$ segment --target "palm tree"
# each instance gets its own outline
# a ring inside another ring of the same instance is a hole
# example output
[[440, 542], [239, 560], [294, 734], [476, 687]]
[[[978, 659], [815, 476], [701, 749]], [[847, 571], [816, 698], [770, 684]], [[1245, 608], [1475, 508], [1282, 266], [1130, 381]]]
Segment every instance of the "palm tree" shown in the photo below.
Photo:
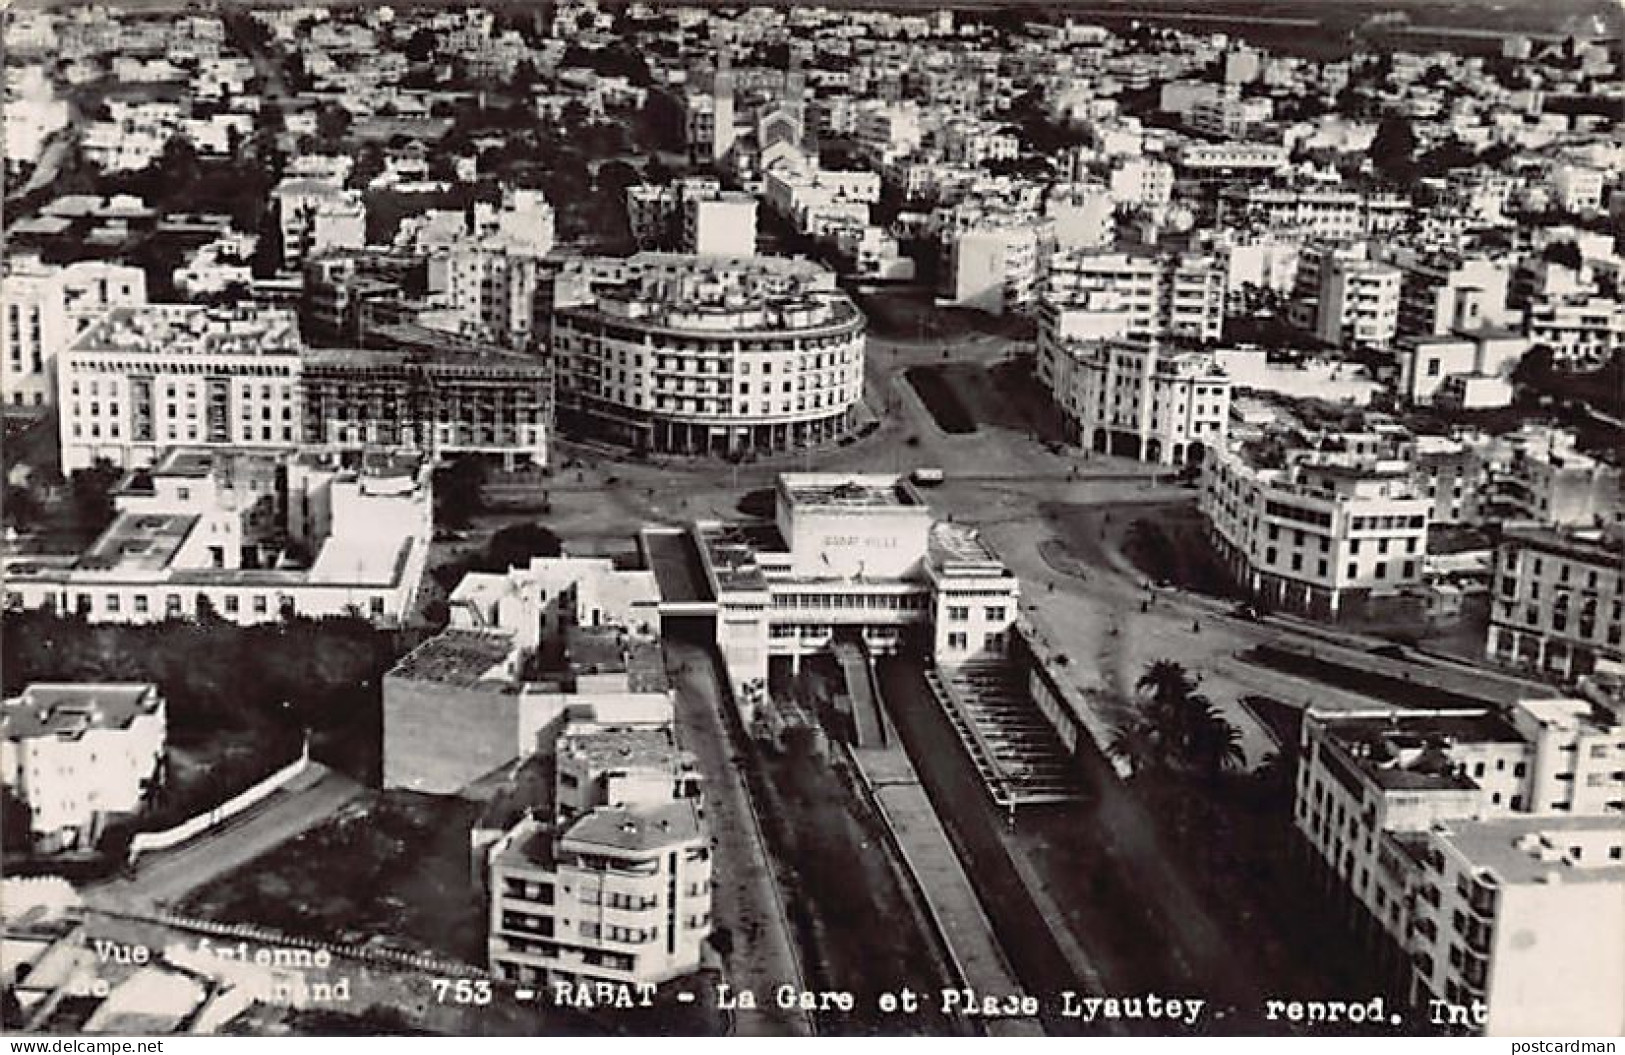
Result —
[[1187, 743], [1186, 761], [1209, 778], [1216, 777], [1222, 773], [1243, 768], [1247, 757], [1242, 746], [1240, 730], [1209, 703], [1194, 718]]
[[1148, 739], [1156, 745], [1156, 756], [1162, 765], [1175, 764], [1213, 775], [1243, 766], [1246, 761], [1239, 729], [1222, 715], [1208, 697], [1197, 691], [1198, 681], [1177, 661], [1162, 659], [1149, 664], [1137, 682], [1137, 688], [1149, 697], [1141, 722], [1147, 726], [1147, 731], [1135, 735], [1137, 739]]
[[1117, 726], [1112, 739], [1107, 748], [1109, 757], [1127, 762], [1131, 769], [1131, 776], [1138, 776], [1144, 772], [1164, 767], [1168, 761], [1167, 745], [1159, 730], [1153, 723], [1142, 717], [1127, 721]]
[[1135, 685], [1142, 692], [1149, 692], [1154, 702], [1163, 702], [1177, 699], [1194, 692], [1197, 682], [1178, 661], [1166, 659], [1158, 659], [1149, 663]]

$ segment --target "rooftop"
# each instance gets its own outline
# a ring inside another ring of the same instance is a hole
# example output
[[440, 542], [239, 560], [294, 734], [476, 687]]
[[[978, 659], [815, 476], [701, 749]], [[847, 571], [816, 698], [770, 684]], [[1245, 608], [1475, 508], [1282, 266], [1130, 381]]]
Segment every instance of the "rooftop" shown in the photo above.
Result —
[[[1488, 820], [1451, 820], [1447, 826], [1434, 828], [1434, 836], [1451, 846], [1476, 868], [1490, 872], [1502, 885], [1540, 883], [1625, 883], [1625, 861], [1597, 852], [1601, 846], [1625, 848], [1625, 828], [1618, 815], [1586, 816], [1557, 816], [1548, 814], [1504, 817]], [[1572, 851], [1580, 846], [1581, 855]]]
[[1586, 559], [1600, 564], [1618, 567], [1625, 550], [1625, 529], [1616, 525], [1613, 529], [1590, 528], [1566, 528], [1530, 522], [1504, 524], [1502, 536], [1504, 543], [1519, 543]]
[[648, 852], [703, 837], [706, 830], [698, 802], [692, 799], [682, 799], [653, 806], [602, 806], [579, 818], [562, 836], [565, 843], [632, 852]]
[[1319, 715], [1326, 732], [1377, 785], [1388, 790], [1431, 790], [1470, 789], [1478, 786], [1463, 772], [1463, 766], [1451, 757], [1449, 750], [1456, 743], [1524, 743], [1524, 738], [1503, 718], [1491, 711], [1425, 712], [1410, 715], [1403, 711], [1391, 711], [1379, 716], [1364, 714], [1346, 717]]
[[156, 713], [162, 701], [154, 685], [143, 683], [38, 683], [27, 686], [19, 696], [0, 703], [0, 732], [6, 740], [19, 740], [50, 736], [66, 739], [76, 739], [89, 729], [124, 729], [139, 715]]
[[767, 582], [757, 558], [757, 550], [743, 525], [735, 523], [704, 523], [695, 526], [695, 535], [715, 576], [717, 587], [721, 590], [731, 592], [767, 590]]
[[839, 474], [787, 473], [779, 477], [780, 489], [794, 507], [810, 509], [832, 509], [851, 510], [914, 507], [924, 507], [924, 501], [903, 477], [879, 474]]
[[567, 726], [556, 742], [555, 752], [562, 759], [567, 757], [585, 764], [589, 770], [596, 772], [621, 769], [656, 769], [681, 768], [682, 754], [669, 727], [631, 727], [597, 728], [586, 731], [574, 731]]
[[507, 634], [461, 629], [447, 629], [422, 644], [402, 658], [390, 672], [389, 676], [408, 680], [429, 682], [471, 689], [484, 683], [505, 689], [511, 686], [505, 664], [515, 646]]
[[298, 354], [301, 345], [294, 313], [282, 310], [247, 308], [220, 308], [168, 304], [113, 308], [74, 343], [74, 351], [120, 354], [157, 353], [169, 356]]
[[931, 525], [928, 540], [928, 552], [933, 564], [940, 566], [946, 563], [997, 564], [1000, 560], [976, 530], [962, 525], [939, 521]]
[[639, 536], [649, 566], [654, 574], [662, 601], [671, 603], [712, 602], [714, 597], [709, 587], [694, 539], [687, 532], [646, 529]]
[[157, 571], [168, 568], [199, 520], [200, 516], [156, 513], [121, 513], [78, 559], [76, 567], [83, 570]]

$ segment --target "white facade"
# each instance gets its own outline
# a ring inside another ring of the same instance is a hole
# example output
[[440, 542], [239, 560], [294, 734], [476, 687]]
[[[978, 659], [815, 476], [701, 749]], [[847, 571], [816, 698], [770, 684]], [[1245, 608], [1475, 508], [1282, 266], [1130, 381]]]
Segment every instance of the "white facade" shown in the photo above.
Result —
[[1437, 999], [1467, 1010], [1478, 1004], [1484, 1021], [1467, 1016], [1441, 1023], [1459, 1031], [1504, 1035], [1543, 1035], [1577, 1020], [1604, 1034], [1619, 1030], [1621, 1019], [1615, 993], [1625, 972], [1625, 958], [1616, 942], [1588, 940], [1573, 928], [1612, 935], [1625, 911], [1624, 829], [1625, 787], [1617, 768], [1625, 761], [1625, 738], [1618, 717], [1581, 700], [1524, 700], [1505, 710], [1307, 712], [1295, 808], [1296, 826], [1346, 892], [1378, 923], [1386, 941], [1403, 956], [1413, 1004], [1427, 1014]]
[[62, 472], [69, 473], [104, 457], [122, 468], [151, 464], [163, 449], [177, 445], [246, 447], [267, 450], [289, 450], [300, 440], [300, 345], [295, 318], [288, 312], [205, 308], [200, 306], [155, 305], [112, 309], [57, 356]]
[[526, 985], [567, 985], [596, 982], [655, 985], [699, 969], [702, 946], [711, 932], [712, 870], [709, 830], [697, 799], [680, 799], [656, 805], [639, 803], [599, 807], [566, 824], [548, 825], [534, 819], [524, 821], [500, 839], [490, 850], [490, 965], [499, 977]]
[[81, 683], [36, 683], [0, 704], [0, 783], [28, 812], [30, 841], [38, 848], [49, 850], [91, 850], [108, 815], [139, 813], [163, 779], [167, 721], [166, 702], [151, 684]]
[[1526, 524], [1509, 524], [1497, 552], [1485, 657], [1495, 662], [1570, 680], [1598, 671], [1625, 672], [1625, 616], [1625, 582], [1622, 561], [1625, 551], [1617, 525], [1611, 531], [1555, 528]]
[[1403, 461], [1332, 455], [1290, 455], [1283, 467], [1261, 467], [1234, 444], [1230, 449], [1207, 457], [1199, 503], [1213, 539], [1234, 576], [1252, 592], [1278, 605], [1322, 617], [1336, 617], [1350, 595], [1391, 595], [1421, 583], [1430, 502], [1415, 490], [1410, 465]]
[[8, 261], [5, 277], [0, 286], [0, 340], [5, 358], [0, 359], [0, 399], [13, 406], [41, 406], [57, 402], [57, 358], [64, 348], [110, 308], [146, 303], [146, 274], [139, 268], [85, 260], [59, 268], [42, 264], [37, 257], [12, 256]]
[[1216, 341], [1222, 333], [1225, 297], [1225, 271], [1211, 258], [1198, 255], [1138, 256], [1121, 253], [1074, 251], [1057, 253], [1051, 262], [1043, 294], [1042, 312], [1126, 314], [1125, 335], [1185, 339], [1200, 342]]
[[1383, 348], [1389, 344], [1397, 330], [1400, 296], [1401, 274], [1396, 268], [1368, 261], [1333, 258], [1322, 274], [1322, 289], [1318, 300], [1316, 334], [1324, 342], [1341, 347], [1356, 346]]
[[832, 441], [852, 428], [854, 409], [862, 396], [865, 320], [847, 296], [834, 288], [834, 275], [808, 263], [770, 257], [745, 259], [645, 253], [629, 258], [596, 258], [573, 261], [555, 283], [551, 340], [555, 358], [560, 414], [589, 421], [613, 438], [653, 450], [704, 452], [787, 449]]
[[1096, 451], [1124, 452], [1141, 460], [1172, 466], [1197, 462], [1206, 448], [1222, 449], [1228, 434], [1231, 382], [1211, 352], [1181, 352], [1152, 340], [1070, 341], [1040, 329], [1038, 375], [1061, 411], [1076, 442]]
[[1525, 328], [1531, 343], [1551, 347], [1556, 362], [1569, 369], [1594, 369], [1602, 365], [1617, 350], [1625, 346], [1625, 302], [1599, 297], [1566, 299], [1548, 296], [1530, 304], [1526, 311]]
[[694, 529], [702, 567], [715, 599], [718, 645], [737, 691], [746, 696], [752, 684], [765, 684], [770, 656], [799, 658], [825, 650], [837, 637], [862, 642], [875, 652], [892, 652], [911, 634], [927, 634], [935, 663], [950, 668], [1003, 655], [1018, 611], [1019, 583], [974, 532], [952, 524], [935, 522], [921, 495], [904, 477], [871, 474], [789, 473], [779, 476], [774, 540], [740, 538], [733, 525], [702, 521]]
[[272, 192], [278, 211], [283, 252], [283, 267], [289, 270], [297, 269], [306, 258], [331, 250], [360, 249], [366, 244], [364, 204], [359, 193], [336, 184], [307, 178], [286, 178]]
[[[177, 450], [150, 470], [130, 476], [115, 497], [116, 519], [75, 563], [67, 565], [12, 561], [6, 568], [5, 607], [73, 612], [91, 622], [150, 623], [212, 615], [243, 626], [277, 621], [287, 616], [357, 616], [395, 624], [412, 613], [432, 531], [431, 467], [413, 458], [371, 457], [352, 469], [320, 456], [288, 462], [285, 505], [269, 483], [255, 493], [226, 486], [219, 475], [234, 463], [228, 454]], [[294, 545], [283, 549], [276, 540], [284, 535]]]

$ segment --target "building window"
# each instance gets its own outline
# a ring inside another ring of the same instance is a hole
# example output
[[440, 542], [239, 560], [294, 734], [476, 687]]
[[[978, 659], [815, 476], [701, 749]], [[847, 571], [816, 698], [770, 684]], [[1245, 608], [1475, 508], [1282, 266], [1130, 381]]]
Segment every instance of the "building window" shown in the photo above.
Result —
[[134, 611], [139, 614], [144, 614], [148, 612], [148, 597], [143, 594], [136, 594], [133, 599]]
[[966, 649], [968, 640], [967, 635], [963, 632], [953, 632], [948, 634], [947, 639], [947, 646], [950, 650], [957, 651], [962, 651]]
[[229, 614], [235, 614], [239, 612], [240, 606], [240, 599], [238, 595], [233, 594], [229, 594], [225, 596], [223, 601], [224, 611]]
[[950, 621], [966, 621], [969, 617], [969, 606], [949, 606], [947, 610], [947, 616]]
[[253, 612], [256, 614], [266, 614], [268, 610], [268, 602], [265, 595], [255, 595], [252, 602]]
[[985, 617], [988, 621], [995, 622], [1003, 621], [1005, 618], [1005, 609], [1001, 606], [989, 606], [985, 608]]

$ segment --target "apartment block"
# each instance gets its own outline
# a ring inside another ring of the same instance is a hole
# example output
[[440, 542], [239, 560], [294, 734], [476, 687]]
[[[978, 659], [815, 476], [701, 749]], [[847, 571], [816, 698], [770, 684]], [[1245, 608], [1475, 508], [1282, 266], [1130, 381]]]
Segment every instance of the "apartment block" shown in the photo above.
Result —
[[[1572, 911], [1599, 925], [1610, 924], [1622, 911], [1625, 786], [1625, 730], [1617, 710], [1582, 699], [1519, 700], [1505, 709], [1314, 711], [1305, 714], [1294, 824], [1336, 889], [1376, 925], [1376, 952], [1420, 1012], [1431, 1014], [1436, 999], [1469, 1011], [1444, 1025], [1492, 1035], [1545, 1034], [1577, 1018], [1605, 1031], [1619, 1027], [1620, 1008], [1610, 997], [1625, 969], [1625, 957], [1613, 942], [1586, 942], [1573, 932]], [[1568, 950], [1585, 945], [1586, 971], [1570, 974]]]
[[1037, 371], [1062, 414], [1073, 442], [1101, 452], [1121, 454], [1159, 464], [1178, 465], [1197, 464], [1206, 449], [1224, 447], [1228, 430], [1231, 382], [1212, 352], [1184, 350], [1151, 339], [1067, 340], [1041, 327]]
[[1606, 529], [1579, 529], [1520, 523], [1506, 524], [1497, 552], [1485, 657], [1495, 662], [1570, 681], [1595, 672], [1625, 672], [1622, 608], [1625, 598], [1625, 536], [1618, 524]]
[[[1225, 268], [1210, 257], [1196, 255], [1137, 256], [1128, 254], [1076, 251], [1059, 253], [1051, 260], [1039, 314], [1123, 316], [1121, 336], [1175, 338], [1198, 342], [1217, 341], [1222, 332], [1225, 297]], [[1061, 332], [1075, 332], [1081, 320], [1063, 319], [1057, 322]]]
[[9, 253], [0, 295], [0, 399], [13, 407], [54, 405], [57, 401], [57, 355], [110, 308], [146, 304], [146, 277], [142, 269], [98, 261], [82, 261], [59, 267], [42, 263], [39, 257]]
[[1431, 501], [1417, 488], [1411, 464], [1402, 459], [1275, 450], [1269, 441], [1249, 441], [1206, 456], [1199, 505], [1207, 524], [1209, 536], [1234, 578], [1252, 593], [1275, 606], [1331, 620], [1353, 608], [1378, 604], [1420, 585]]
[[108, 819], [140, 812], [165, 779], [166, 703], [155, 685], [111, 683], [33, 683], [15, 697], [0, 702], [0, 785], [28, 819], [28, 842], [36, 852], [92, 851]]

